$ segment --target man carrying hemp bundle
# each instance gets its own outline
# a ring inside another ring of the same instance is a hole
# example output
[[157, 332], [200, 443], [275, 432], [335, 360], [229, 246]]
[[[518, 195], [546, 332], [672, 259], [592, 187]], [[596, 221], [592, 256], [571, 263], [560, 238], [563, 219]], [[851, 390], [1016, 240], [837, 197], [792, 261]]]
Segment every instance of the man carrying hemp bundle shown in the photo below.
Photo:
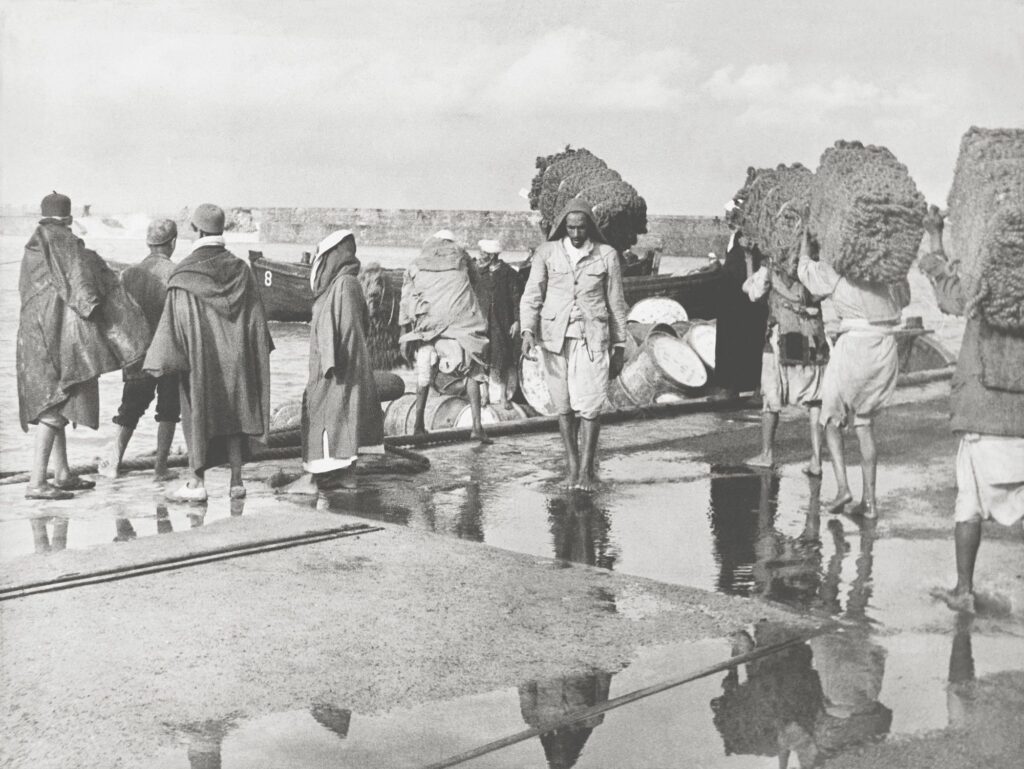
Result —
[[[943, 219], [934, 205], [925, 220], [931, 251], [918, 262], [921, 270], [931, 280], [940, 309], [947, 313], [968, 316], [956, 370], [951, 386], [951, 429], [961, 436], [956, 464], [957, 490], [954, 533], [957, 580], [954, 588], [939, 595], [954, 610], [974, 614], [974, 570], [982, 535], [982, 520], [991, 519], [1006, 527], [1016, 526], [1024, 517], [1024, 376], [1024, 327], [1015, 333], [995, 323], [986, 308], [970, 307], [957, 263], [948, 263], [942, 241]], [[1024, 248], [1019, 240], [1015, 248], [1017, 282], [1006, 278], [1001, 285], [1024, 285]], [[1003, 251], [1012, 254], [1009, 237], [1004, 237]], [[1024, 213], [1018, 213], [1018, 233], [1023, 230]], [[1018, 306], [1024, 296], [1017, 296]]]
[[198, 236], [190, 253], [170, 275], [164, 311], [142, 368], [154, 378], [180, 372], [181, 409], [192, 479], [167, 497], [174, 501], [204, 502], [207, 498], [205, 470], [228, 460], [231, 471], [229, 494], [233, 498], [245, 497], [241, 468], [248, 437], [265, 440], [270, 422], [269, 396], [270, 388], [269, 353], [273, 348], [256, 280], [247, 264], [226, 250], [223, 236], [225, 215], [220, 207], [204, 203], [195, 209], [190, 224]]
[[600, 426], [599, 418], [605, 402], [608, 380], [619, 375], [623, 362], [627, 314], [618, 255], [614, 248], [606, 244], [590, 207], [578, 197], [570, 202], [551, 228], [548, 241], [537, 248], [520, 306], [522, 329], [522, 355], [532, 359], [538, 335], [543, 351], [543, 362], [548, 389], [558, 413], [559, 427], [569, 467], [565, 483], [569, 488], [592, 492], [596, 484], [595, 462]]

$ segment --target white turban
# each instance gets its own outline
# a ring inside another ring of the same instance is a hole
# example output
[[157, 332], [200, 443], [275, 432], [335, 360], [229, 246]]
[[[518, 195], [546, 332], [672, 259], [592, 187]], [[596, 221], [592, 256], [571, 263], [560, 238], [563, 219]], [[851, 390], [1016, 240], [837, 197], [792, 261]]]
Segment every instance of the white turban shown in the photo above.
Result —
[[434, 233], [432, 237], [439, 240], [444, 240], [454, 242], [456, 241], [456, 237], [450, 230], [446, 229], [441, 229]]
[[500, 254], [502, 251], [502, 245], [499, 240], [493, 239], [483, 239], [478, 242], [479, 250], [484, 253], [493, 254]]

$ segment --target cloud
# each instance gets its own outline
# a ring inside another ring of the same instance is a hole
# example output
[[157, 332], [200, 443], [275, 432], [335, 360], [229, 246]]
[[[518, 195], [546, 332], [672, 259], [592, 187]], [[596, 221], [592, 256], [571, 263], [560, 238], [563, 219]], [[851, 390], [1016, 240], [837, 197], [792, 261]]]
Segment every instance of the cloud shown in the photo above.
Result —
[[547, 33], [501, 68], [487, 84], [483, 99], [492, 105], [530, 111], [560, 110], [598, 112], [602, 110], [657, 111], [674, 110], [688, 100], [687, 82], [695, 64], [694, 59], [681, 48], [664, 48], [659, 50], [631, 47], [627, 43], [590, 30], [574, 27], [563, 27]]
[[844, 74], [826, 81], [796, 80], [788, 63], [750, 65], [736, 76], [732, 66], [717, 69], [702, 86], [702, 90], [717, 101], [734, 105], [741, 110], [737, 118], [740, 123], [778, 124], [819, 123], [831, 113], [849, 109], [880, 110], [923, 108], [933, 102], [931, 94], [920, 88], [902, 86], [896, 89], [888, 89]]

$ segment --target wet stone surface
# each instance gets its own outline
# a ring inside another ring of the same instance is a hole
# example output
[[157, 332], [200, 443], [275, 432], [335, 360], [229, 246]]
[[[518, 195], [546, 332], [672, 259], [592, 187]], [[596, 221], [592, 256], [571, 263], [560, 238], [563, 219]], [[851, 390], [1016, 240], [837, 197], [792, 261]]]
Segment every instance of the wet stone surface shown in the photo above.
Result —
[[[803, 474], [803, 421], [782, 424], [778, 467], [755, 471], [736, 461], [755, 452], [757, 412], [660, 420], [605, 428], [598, 494], [588, 495], [561, 490], [559, 444], [553, 435], [519, 436], [485, 447], [463, 445], [425, 450], [434, 466], [422, 476], [363, 476], [359, 489], [306, 498], [281, 498], [256, 480], [244, 506], [214, 498], [205, 512], [158, 505], [156, 491], [139, 503], [139, 477], [104, 489], [105, 509], [48, 508], [38, 517], [0, 521], [0, 557], [189, 529], [237, 515], [283, 515], [299, 507], [405, 526], [543, 558], [554, 568], [588, 566], [782, 605], [836, 626], [833, 631], [774, 655], [544, 734], [468, 762], [474, 767], [750, 767], [855, 765], [864, 751], [978, 734], [991, 709], [1011, 711], [986, 736], [992, 766], [1013, 765], [1023, 728], [1021, 710], [1012, 708], [1024, 687], [1014, 676], [1024, 669], [1024, 566], [1021, 531], [988, 532], [979, 567], [979, 617], [955, 616], [929, 594], [951, 580], [952, 441], [936, 402], [898, 407], [881, 427], [880, 522], [826, 513], [821, 502], [835, 492], [827, 467], [824, 481]], [[524, 682], [518, 686], [381, 714], [356, 712], [342, 699], [269, 715], [164, 724], [176, 745], [146, 767], [419, 767], [528, 728], [543, 728], [571, 713], [792, 636], [794, 628], [774, 623], [737, 628], [733, 637], [642, 649], [627, 667]], [[646, 594], [607, 590], [596, 570], [591, 595], [601, 611], [635, 621], [659, 612], [658, 602]], [[855, 454], [849, 458], [854, 489], [860, 488]]]

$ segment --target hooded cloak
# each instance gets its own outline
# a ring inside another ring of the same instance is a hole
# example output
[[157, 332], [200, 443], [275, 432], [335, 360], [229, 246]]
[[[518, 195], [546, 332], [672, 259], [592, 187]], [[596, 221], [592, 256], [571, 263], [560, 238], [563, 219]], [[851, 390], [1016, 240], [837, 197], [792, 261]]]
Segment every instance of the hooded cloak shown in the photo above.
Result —
[[302, 412], [303, 466], [308, 472], [319, 473], [343, 468], [351, 464], [359, 453], [383, 453], [383, 418], [366, 339], [369, 315], [358, 276], [360, 268], [354, 237], [349, 233], [335, 246], [317, 257], [317, 270], [311, 280], [314, 299], [310, 329], [309, 371]]
[[[20, 419], [23, 430], [37, 423], [41, 414], [71, 399], [78, 387], [94, 382], [101, 374], [117, 370], [141, 359], [145, 354], [148, 341], [148, 327], [142, 311], [126, 292], [116, 275], [96, 253], [86, 248], [64, 223], [44, 218], [26, 244], [19, 281], [21, 301], [16, 358]], [[98, 425], [98, 397], [93, 386], [89, 400], [64, 415], [71, 421], [96, 429]]]
[[763, 302], [752, 302], [742, 288], [746, 279], [759, 269], [762, 258], [759, 252], [752, 250], [752, 268], [748, 274], [745, 249], [740, 243], [740, 234], [737, 230], [730, 242], [723, 265], [723, 278], [719, 283], [717, 315], [714, 382], [720, 387], [738, 391], [750, 391], [759, 388], [763, 352], [766, 340], [768, 305]]
[[475, 292], [477, 277], [475, 268], [467, 252], [452, 241], [430, 238], [426, 242], [420, 254], [406, 272], [403, 284], [400, 311], [400, 325], [410, 325], [411, 329], [400, 337], [400, 344], [423, 342], [431, 343], [442, 337], [455, 340], [466, 353], [481, 364], [486, 365], [488, 348], [487, 325]]
[[243, 435], [265, 442], [270, 423], [270, 377], [269, 354], [273, 346], [256, 280], [246, 264], [218, 244], [200, 247], [179, 263], [170, 277], [164, 311], [142, 368], [154, 377], [180, 372], [182, 418], [192, 470], [199, 471], [226, 462], [225, 437]]

